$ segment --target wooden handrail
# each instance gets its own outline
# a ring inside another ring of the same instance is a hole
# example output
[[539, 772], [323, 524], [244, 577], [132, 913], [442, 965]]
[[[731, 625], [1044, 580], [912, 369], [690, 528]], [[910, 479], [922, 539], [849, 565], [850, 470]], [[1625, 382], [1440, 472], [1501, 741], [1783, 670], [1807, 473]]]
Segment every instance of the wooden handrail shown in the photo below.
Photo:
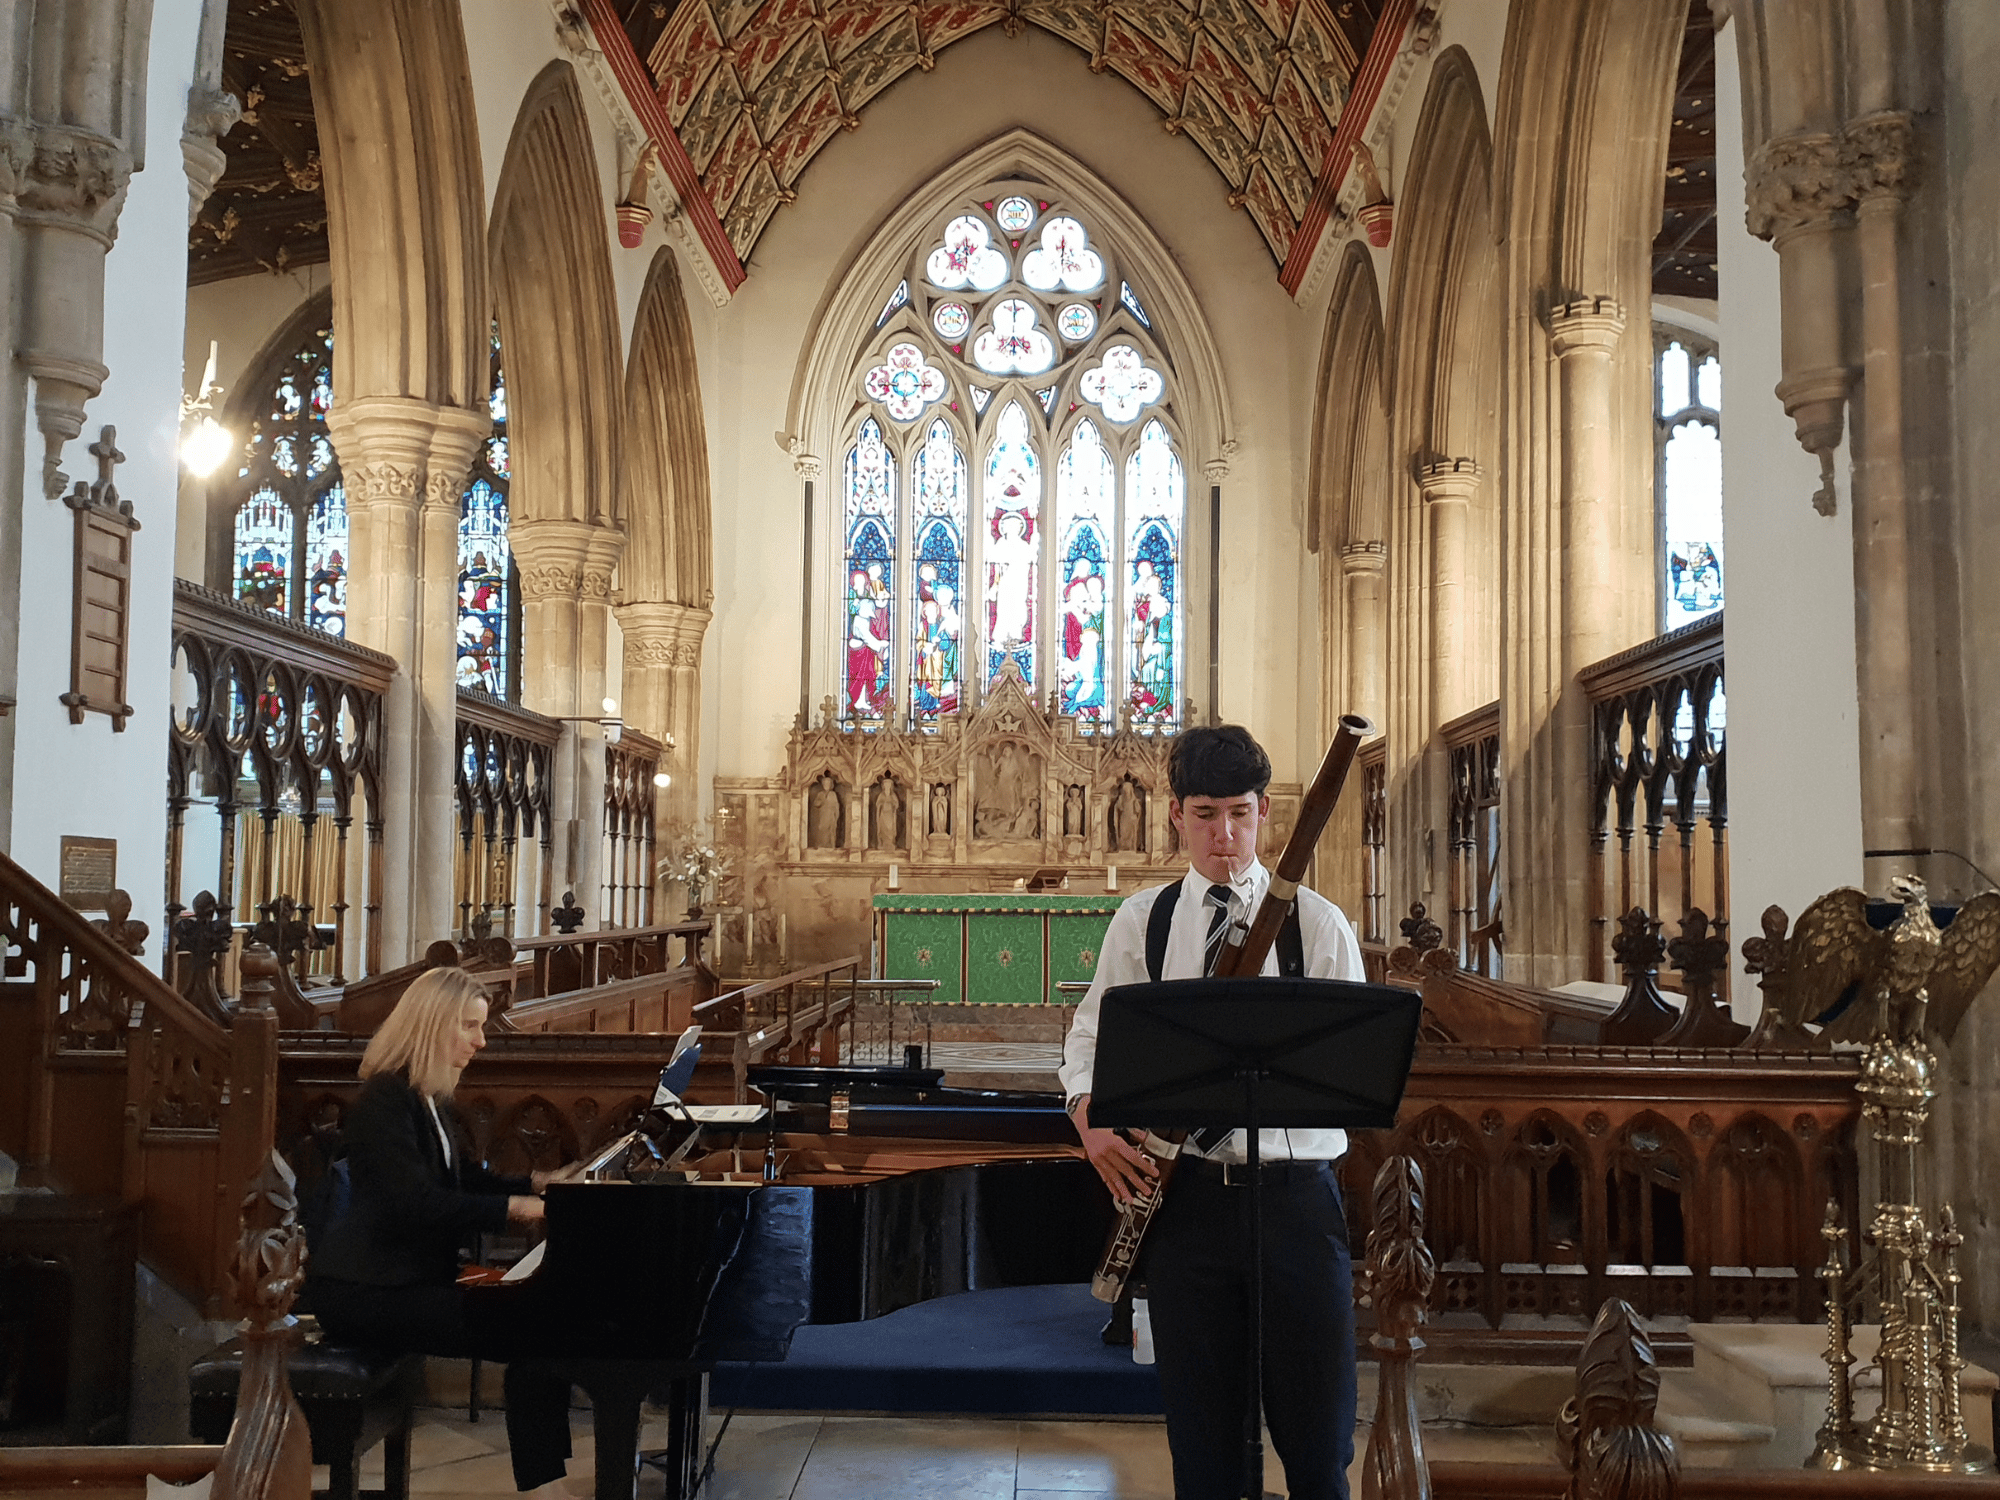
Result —
[[605, 928], [569, 933], [556, 933], [513, 940], [517, 953], [526, 953], [541, 949], [597, 942], [614, 942], [644, 940], [663, 936], [678, 937], [708, 934], [713, 928], [713, 919], [701, 918], [676, 923], [637, 928]]
[[79, 1495], [96, 1493], [108, 1488], [133, 1488], [143, 1493], [148, 1475], [175, 1484], [185, 1484], [216, 1471], [224, 1450], [222, 1445], [177, 1445], [0, 1448], [0, 1493], [74, 1489]]
[[731, 1003], [738, 1004], [829, 975], [843, 968], [858, 967], [863, 961], [858, 955], [812, 966], [719, 995], [694, 1008], [697, 1020], [705, 1013], [715, 1013], [719, 1008]]
[[0, 854], [0, 896], [32, 917], [39, 926], [56, 934], [62, 945], [88, 958], [94, 970], [113, 978], [131, 1000], [140, 1001], [157, 1014], [162, 1013], [199, 1040], [220, 1051], [228, 1047], [228, 1033], [133, 956], [122, 951], [77, 910], [55, 896], [31, 874], [5, 854]]
[[513, 1029], [526, 1031], [611, 1007], [635, 997], [645, 996], [698, 977], [703, 971], [688, 964], [515, 1003], [504, 1016]]

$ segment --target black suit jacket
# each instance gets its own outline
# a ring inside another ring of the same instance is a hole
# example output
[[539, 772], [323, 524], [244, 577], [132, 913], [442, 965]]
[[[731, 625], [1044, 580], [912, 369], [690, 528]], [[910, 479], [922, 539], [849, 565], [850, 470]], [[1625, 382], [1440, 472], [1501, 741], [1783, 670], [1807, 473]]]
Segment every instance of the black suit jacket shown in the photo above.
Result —
[[[426, 1102], [402, 1074], [377, 1074], [366, 1083], [343, 1119], [342, 1137], [352, 1192], [347, 1210], [327, 1226], [309, 1269], [316, 1275], [378, 1286], [451, 1285], [459, 1271], [459, 1252], [478, 1231], [503, 1232], [507, 1223], [507, 1197], [532, 1192], [530, 1179], [494, 1174], [456, 1149], [448, 1165]], [[449, 1104], [439, 1108], [455, 1143], [464, 1140]]]

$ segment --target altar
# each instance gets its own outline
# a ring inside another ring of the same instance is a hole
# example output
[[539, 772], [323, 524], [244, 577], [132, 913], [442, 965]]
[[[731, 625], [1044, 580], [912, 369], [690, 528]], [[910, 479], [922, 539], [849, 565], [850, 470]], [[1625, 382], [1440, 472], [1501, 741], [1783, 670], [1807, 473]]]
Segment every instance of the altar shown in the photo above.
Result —
[[1059, 1002], [1058, 983], [1090, 981], [1111, 915], [1128, 893], [1076, 894], [981, 893], [886, 893], [873, 896], [874, 949], [878, 975], [894, 979], [931, 979], [939, 982], [935, 1000], [1023, 1004]]

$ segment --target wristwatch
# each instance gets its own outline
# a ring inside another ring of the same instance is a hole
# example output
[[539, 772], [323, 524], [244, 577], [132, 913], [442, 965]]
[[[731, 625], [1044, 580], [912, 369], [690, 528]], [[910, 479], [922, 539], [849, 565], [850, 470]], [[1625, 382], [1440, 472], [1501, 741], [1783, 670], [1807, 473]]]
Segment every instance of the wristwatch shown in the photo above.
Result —
[[1073, 1117], [1077, 1107], [1088, 1095], [1078, 1092], [1067, 1097], [1065, 1103], [1065, 1113]]

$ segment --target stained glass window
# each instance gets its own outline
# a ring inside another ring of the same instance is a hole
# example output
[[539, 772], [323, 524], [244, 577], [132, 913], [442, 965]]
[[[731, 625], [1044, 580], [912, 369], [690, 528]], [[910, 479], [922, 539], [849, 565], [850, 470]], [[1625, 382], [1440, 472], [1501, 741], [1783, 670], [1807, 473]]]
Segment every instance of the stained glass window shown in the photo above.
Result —
[[1116, 533], [1116, 470], [1094, 424], [1086, 419], [1078, 424], [1057, 468], [1057, 517], [1061, 588], [1057, 673], [1061, 711], [1098, 723], [1111, 717], [1107, 653], [1111, 648], [1109, 607], [1115, 570], [1112, 540]]
[[1011, 180], [942, 212], [874, 304], [898, 327], [891, 346], [857, 354], [849, 387], [862, 397], [843, 467], [837, 611], [828, 621], [842, 722], [872, 730], [892, 721], [924, 733], [993, 690], [1010, 663], [1026, 687], [1094, 734], [1128, 723], [1144, 733], [1173, 732], [1183, 721], [1186, 481], [1173, 360], [1110, 244], [1055, 191]]
[[344, 636], [348, 533], [344, 489], [325, 421], [332, 404], [332, 332], [318, 327], [258, 381], [266, 393], [252, 421], [237, 477], [245, 497], [234, 518], [232, 593], [240, 602]]
[[1023, 682], [1032, 689], [1035, 683], [1035, 617], [1038, 595], [1041, 480], [1040, 461], [1029, 439], [1029, 420], [1020, 403], [1012, 402], [1000, 414], [985, 466], [983, 491], [987, 662], [987, 680], [989, 687], [1009, 659], [1017, 663]]
[[1655, 328], [1657, 496], [1662, 573], [1662, 629], [1672, 629], [1723, 608], [1723, 554], [1720, 416], [1721, 372], [1716, 344], [1683, 330], [1662, 326]]
[[509, 494], [511, 479], [508, 400], [497, 321], [491, 329], [490, 433], [476, 456], [467, 489], [462, 496], [458, 540], [457, 684], [505, 699], [518, 696], [517, 570], [509, 541]]
[[912, 632], [910, 667], [912, 711], [920, 725], [959, 708], [962, 698], [963, 586], [968, 498], [966, 458], [949, 423], [935, 419], [914, 461], [913, 482], [915, 589], [911, 605]]
[[1178, 727], [1180, 696], [1180, 539], [1185, 517], [1185, 481], [1183, 465], [1163, 424], [1149, 420], [1126, 467], [1126, 553], [1128, 568], [1125, 615], [1126, 691], [1133, 722], [1157, 728]]
[[872, 417], [862, 422], [845, 468], [845, 511], [846, 641], [842, 711], [844, 720], [869, 725], [881, 724], [890, 710], [895, 540], [895, 470], [879, 424]]

